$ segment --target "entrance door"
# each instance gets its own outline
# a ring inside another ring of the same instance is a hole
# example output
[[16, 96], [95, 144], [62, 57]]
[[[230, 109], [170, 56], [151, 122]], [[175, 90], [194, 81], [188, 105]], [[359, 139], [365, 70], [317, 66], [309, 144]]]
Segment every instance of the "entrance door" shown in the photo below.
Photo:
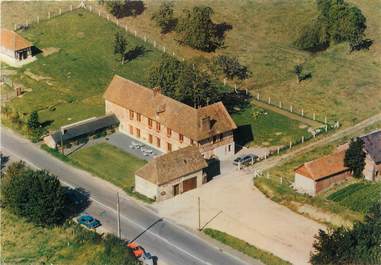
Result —
[[174, 196], [178, 195], [180, 193], [179, 184], [177, 184], [173, 186], [173, 192]]
[[196, 188], [197, 186], [197, 177], [193, 177], [193, 178], [188, 179], [184, 181], [183, 182], [183, 192], [185, 192]]

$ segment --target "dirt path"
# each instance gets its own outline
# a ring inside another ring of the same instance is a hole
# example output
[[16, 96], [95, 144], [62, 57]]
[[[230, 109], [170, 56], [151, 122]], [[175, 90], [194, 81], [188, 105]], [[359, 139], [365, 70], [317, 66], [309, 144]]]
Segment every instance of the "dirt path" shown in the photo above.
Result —
[[301, 153], [309, 151], [317, 147], [325, 145], [331, 143], [344, 137], [353, 135], [360, 132], [365, 128], [373, 124], [381, 121], [381, 112], [353, 126], [348, 128], [342, 129], [334, 133], [323, 138], [305, 145], [290, 151], [280, 156], [272, 157], [262, 162], [255, 165], [255, 168], [262, 171], [267, 170], [277, 165], [281, 162], [283, 163]]
[[287, 117], [291, 119], [299, 121], [304, 124], [306, 124], [314, 128], [322, 126], [322, 123], [315, 121], [312, 120], [290, 112], [271, 105], [265, 103], [254, 99], [253, 104], [264, 109], [267, 109]]

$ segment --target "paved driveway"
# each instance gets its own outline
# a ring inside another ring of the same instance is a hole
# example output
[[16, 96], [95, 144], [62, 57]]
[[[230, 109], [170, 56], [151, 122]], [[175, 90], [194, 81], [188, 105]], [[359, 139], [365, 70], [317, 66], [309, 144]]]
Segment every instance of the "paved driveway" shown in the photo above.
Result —
[[248, 175], [243, 171], [232, 170], [230, 174], [223, 174], [200, 188], [183, 194], [172, 199], [157, 203], [153, 205], [160, 215], [170, 218], [178, 223], [194, 229], [198, 228], [198, 220], [197, 197], [201, 198], [201, 225], [220, 230], [244, 240], [260, 248], [271, 252], [278, 256], [295, 264], [308, 264], [309, 256], [314, 241], [313, 237], [323, 226], [292, 211], [270, 200], [254, 187], [252, 181], [252, 174]]

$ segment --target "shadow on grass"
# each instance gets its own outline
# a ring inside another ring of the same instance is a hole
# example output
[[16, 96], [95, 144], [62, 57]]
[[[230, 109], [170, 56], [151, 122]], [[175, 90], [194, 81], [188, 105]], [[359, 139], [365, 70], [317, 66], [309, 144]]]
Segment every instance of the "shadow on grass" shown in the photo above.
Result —
[[249, 108], [252, 97], [249, 92], [247, 95], [246, 92], [240, 92], [240, 91], [237, 93], [233, 91], [234, 92], [228, 92], [223, 94], [221, 100], [227, 109], [230, 114], [236, 113], [246, 108]]
[[125, 58], [124, 58], [126, 62], [131, 61], [137, 58], [142, 56], [146, 53], [150, 51], [151, 50], [147, 50], [144, 46], [139, 45], [134, 48], [130, 50], [125, 54]]

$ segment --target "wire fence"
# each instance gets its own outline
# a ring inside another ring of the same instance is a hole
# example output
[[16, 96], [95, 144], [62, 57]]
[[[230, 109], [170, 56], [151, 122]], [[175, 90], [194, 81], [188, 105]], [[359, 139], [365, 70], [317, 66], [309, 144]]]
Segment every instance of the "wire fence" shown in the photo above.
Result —
[[[150, 44], [155, 48], [176, 58], [181, 61], [186, 61], [183, 57], [178, 56], [175, 52], [171, 51], [164, 45], [160, 44], [154, 39], [147, 35], [146, 33], [142, 34], [137, 30], [131, 27], [126, 23], [104, 11], [95, 4], [89, 3], [85, 4], [83, 2], [79, 5], [70, 4], [67, 8], [60, 8], [57, 10], [48, 11], [45, 16], [37, 16], [30, 21], [26, 21], [26, 24], [14, 24], [15, 30], [16, 30], [35, 25], [43, 21], [49, 20], [79, 9], [84, 9], [91, 13], [94, 13], [119, 27], [127, 33], [141, 39], [146, 43]], [[280, 109], [321, 124], [321, 126], [312, 130], [310, 134], [293, 141], [290, 141], [287, 145], [283, 145], [271, 150], [264, 156], [257, 159], [263, 160], [275, 155], [279, 155], [294, 147], [304, 143], [305, 142], [315, 138], [319, 135], [336, 129], [340, 127], [340, 123], [337, 121], [328, 121], [326, 115], [323, 119], [315, 113], [305, 113], [303, 109], [297, 109], [291, 103], [287, 106], [280, 101], [276, 102], [269, 97], [265, 100], [259, 93], [253, 98], [257, 101]], [[240, 92], [236, 83], [233, 88], [226, 84], [226, 79], [224, 79], [223, 85], [229, 87], [237, 93]], [[244, 93], [249, 93], [247, 89], [244, 88]]]

